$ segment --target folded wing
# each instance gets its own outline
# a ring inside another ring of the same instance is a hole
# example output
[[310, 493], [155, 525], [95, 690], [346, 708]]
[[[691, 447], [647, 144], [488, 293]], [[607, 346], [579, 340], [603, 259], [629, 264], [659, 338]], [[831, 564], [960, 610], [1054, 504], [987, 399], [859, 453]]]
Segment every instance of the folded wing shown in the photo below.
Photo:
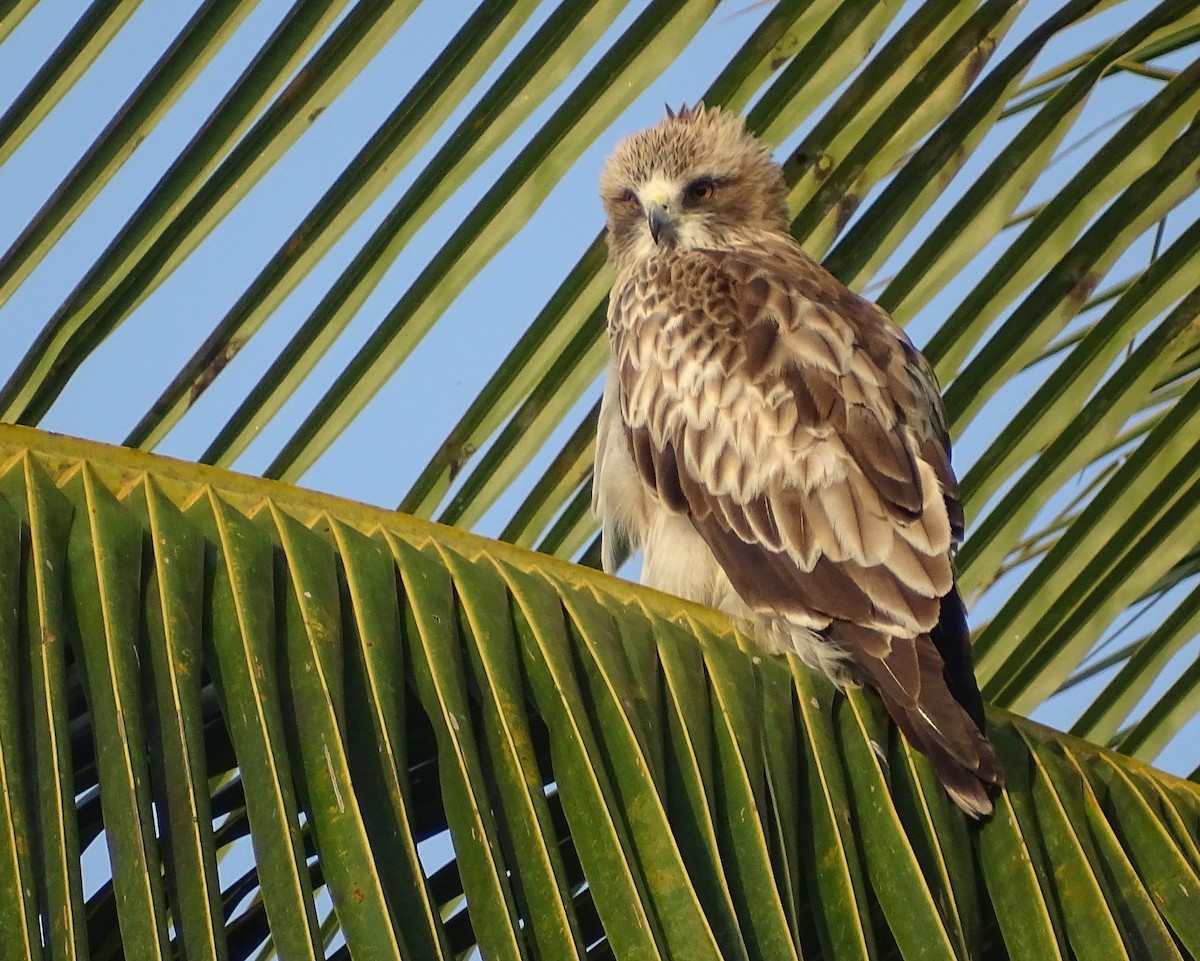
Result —
[[648, 265], [615, 289], [610, 318], [614, 363], [606, 404], [619, 402], [629, 457], [641, 481], [668, 510], [688, 517], [748, 607], [818, 632], [849, 655], [854, 677], [877, 689], [897, 724], [932, 760], [952, 796], [975, 815], [991, 810], [984, 786], [1001, 783], [1000, 767], [982, 731], [982, 707], [972, 668], [965, 617], [955, 588], [951, 556], [962, 535], [962, 516], [938, 390], [924, 359], [880, 309], [846, 290], [792, 244], [736, 252], [692, 251]]

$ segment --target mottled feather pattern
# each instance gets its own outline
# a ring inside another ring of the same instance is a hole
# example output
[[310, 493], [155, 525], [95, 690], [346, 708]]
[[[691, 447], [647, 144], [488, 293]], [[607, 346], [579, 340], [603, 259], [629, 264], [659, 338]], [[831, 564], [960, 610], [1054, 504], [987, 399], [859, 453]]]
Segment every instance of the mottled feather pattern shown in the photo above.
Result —
[[745, 134], [737, 117], [703, 109], [682, 112], [620, 144], [602, 176], [611, 258], [618, 273], [608, 309], [612, 356], [598, 433], [594, 504], [608, 540], [619, 533], [644, 550], [643, 581], [746, 619], [766, 651], [795, 653], [839, 683], [864, 682], [876, 689], [901, 730], [932, 760], [955, 802], [977, 817], [991, 809], [986, 788], [1003, 782], [999, 764], [984, 735], [964, 613], [954, 585], [951, 555], [962, 535], [962, 517], [938, 388], [924, 359], [882, 309], [846, 289], [802, 251], [786, 231], [782, 181], [764, 145]]
[[[854, 326], [831, 323], [831, 315], [801, 290], [778, 283], [778, 276], [796, 276], [811, 266], [797, 248], [779, 244], [781, 250], [669, 251], [630, 272], [613, 303], [611, 331], [622, 400], [622, 418], [630, 431], [648, 434], [634, 443], [658, 454], [640, 459], [657, 486], [668, 484], [662, 452], [671, 449], [687, 477], [704, 478], [706, 495], [718, 495], [713, 505], [690, 504], [692, 510], [707, 510], [744, 539], [787, 552], [802, 570], [811, 570], [816, 554], [861, 566], [860, 581], [895, 554], [914, 590], [930, 601], [948, 590], [950, 531], [942, 501], [947, 495], [931, 465], [924, 465], [907, 433], [930, 436], [934, 428], [926, 422], [914, 430], [881, 386], [886, 375], [871, 354], [859, 346]], [[936, 604], [913, 616], [915, 604], [896, 599], [885, 606], [895, 621], [908, 629], [928, 629], [936, 620]], [[859, 324], [868, 338], [884, 318], [856, 297], [845, 305], [865, 310]], [[758, 297], [741, 297], [744, 284]]]

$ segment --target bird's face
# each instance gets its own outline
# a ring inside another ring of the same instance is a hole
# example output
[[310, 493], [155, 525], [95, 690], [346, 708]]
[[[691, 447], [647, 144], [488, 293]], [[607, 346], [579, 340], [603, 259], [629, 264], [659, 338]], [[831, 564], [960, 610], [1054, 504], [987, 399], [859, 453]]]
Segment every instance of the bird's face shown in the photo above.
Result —
[[744, 132], [740, 118], [731, 114], [699, 107], [672, 115], [658, 125], [622, 140], [606, 164], [601, 180], [601, 193], [607, 214], [610, 257], [618, 269], [653, 256], [665, 249], [723, 249], [764, 230], [787, 230], [782, 179], [766, 145]]
[[736, 182], [731, 178], [698, 170], [674, 177], [661, 170], [655, 170], [641, 182], [624, 188], [608, 206], [610, 223], [615, 229], [612, 233], [618, 244], [639, 258], [653, 256], [658, 247], [680, 247], [684, 249], [711, 248], [719, 242], [721, 221], [729, 215], [728, 188]]

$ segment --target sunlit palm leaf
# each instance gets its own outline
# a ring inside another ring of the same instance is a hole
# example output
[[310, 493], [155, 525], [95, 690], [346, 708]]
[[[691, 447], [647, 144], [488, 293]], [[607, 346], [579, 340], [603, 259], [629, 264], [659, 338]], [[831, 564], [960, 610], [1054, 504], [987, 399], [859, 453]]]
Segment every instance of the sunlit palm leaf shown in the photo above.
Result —
[[[358, 958], [453, 958], [476, 944], [486, 957], [800, 958], [809, 957], [1002, 958], [1054, 944], [1079, 956], [1175, 958], [1200, 949], [1190, 898], [1200, 897], [1196, 786], [1005, 715], [992, 719], [1013, 787], [984, 826], [972, 825], [946, 798], [926, 762], [894, 734], [872, 694], [838, 694], [794, 660], [759, 657], [720, 615], [558, 561], [397, 515], [230, 474], [12, 428], [0, 428], [0, 512], [15, 576], [0, 579], [16, 679], [54, 678], [59, 690], [24, 728], [0, 723], [0, 767], [9, 785], [1, 833], [38, 851], [37, 885], [17, 871], [0, 882], [0, 917], [34, 958], [43, 917], [52, 952], [72, 943], [92, 957], [171, 957], [179, 944], [213, 957], [248, 958], [266, 942], [283, 957], [322, 957], [333, 934]], [[80, 853], [104, 829], [114, 880], [83, 900]], [[245, 851], [248, 836], [254, 869], [222, 882], [214, 866]], [[428, 840], [449, 832], [445, 866], [432, 866]], [[7, 687], [0, 708], [9, 720], [22, 695]]]

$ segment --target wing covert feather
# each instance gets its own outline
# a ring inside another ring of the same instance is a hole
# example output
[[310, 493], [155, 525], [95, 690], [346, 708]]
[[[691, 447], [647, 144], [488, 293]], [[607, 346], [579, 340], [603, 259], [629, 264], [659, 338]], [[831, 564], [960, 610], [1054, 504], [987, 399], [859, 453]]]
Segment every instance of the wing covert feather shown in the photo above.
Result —
[[633, 273], [614, 294], [610, 324], [629, 446], [641, 477], [671, 511], [688, 515], [746, 601], [782, 612], [800, 608], [818, 620], [846, 620], [865, 626], [927, 632], [937, 622], [939, 599], [952, 585], [950, 546], [960, 536], [961, 518], [937, 389], [915, 349], [877, 307], [845, 290], [794, 247], [731, 252], [691, 251]]

